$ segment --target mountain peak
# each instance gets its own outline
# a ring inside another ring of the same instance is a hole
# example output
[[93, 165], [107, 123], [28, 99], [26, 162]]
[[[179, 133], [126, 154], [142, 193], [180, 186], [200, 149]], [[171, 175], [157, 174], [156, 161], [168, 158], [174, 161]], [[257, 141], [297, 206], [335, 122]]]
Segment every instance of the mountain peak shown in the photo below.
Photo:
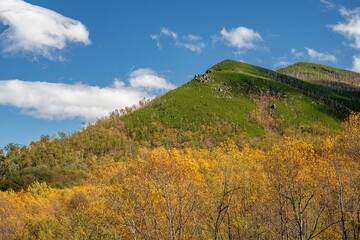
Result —
[[216, 71], [224, 71], [228, 70], [235, 71], [247, 70], [250, 68], [261, 68], [247, 63], [246, 63], [228, 59], [226, 59], [216, 64], [210, 68], [211, 70]]

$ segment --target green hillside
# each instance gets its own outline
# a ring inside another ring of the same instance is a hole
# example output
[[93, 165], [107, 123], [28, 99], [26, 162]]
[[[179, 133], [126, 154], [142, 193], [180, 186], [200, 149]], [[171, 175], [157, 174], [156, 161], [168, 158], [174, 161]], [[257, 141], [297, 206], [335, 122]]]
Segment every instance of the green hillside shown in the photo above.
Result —
[[208, 69], [204, 74], [196, 75], [193, 80], [174, 90], [149, 102], [137, 110], [115, 111], [108, 116], [71, 135], [61, 133], [54, 137], [42, 136], [40, 140], [32, 142], [29, 146], [19, 146], [12, 143], [0, 152], [0, 189], [21, 189], [36, 181], [44, 181], [54, 187], [65, 187], [81, 183], [99, 164], [116, 161], [126, 161], [137, 157], [141, 148], [153, 148], [161, 146], [168, 148], [177, 148], [210, 149], [230, 139], [239, 145], [246, 143], [265, 148], [278, 136], [285, 136], [303, 133], [314, 139], [318, 136], [334, 133], [341, 128], [341, 121], [348, 116], [351, 111], [360, 111], [359, 95], [352, 95], [348, 92], [302, 80], [277, 72], [247, 64], [230, 60], [225, 60]]
[[235, 123], [242, 132], [249, 136], [261, 136], [268, 126], [258, 118], [267, 119], [279, 130], [284, 130], [288, 127], [301, 127], [316, 130], [320, 124], [329, 129], [335, 129], [339, 127], [339, 121], [348, 115], [351, 110], [360, 111], [359, 98], [354, 99], [343, 95], [330, 88], [303, 81], [266, 69], [235, 61], [225, 60], [209, 69], [205, 74], [195, 76], [193, 80], [175, 90], [168, 93], [156, 100], [150, 105], [124, 117], [127, 127], [133, 130], [147, 126], [152, 122], [158, 122], [167, 127], [185, 130], [195, 131], [205, 125], [211, 125], [221, 122]]
[[278, 72], [294, 77], [308, 81], [329, 86], [347, 89], [353, 89], [359, 91], [360, 83], [360, 74], [351, 71], [340, 69], [318, 64], [302, 62], [294, 64], [278, 70]]

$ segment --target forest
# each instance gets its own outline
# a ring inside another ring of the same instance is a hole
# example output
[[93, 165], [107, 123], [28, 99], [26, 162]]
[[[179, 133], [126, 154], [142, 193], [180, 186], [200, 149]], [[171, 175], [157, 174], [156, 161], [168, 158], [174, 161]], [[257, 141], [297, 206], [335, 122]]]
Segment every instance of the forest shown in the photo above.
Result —
[[[16, 192], [9, 187], [0, 193], [0, 239], [265, 239], [347, 239], [360, 240], [360, 113], [353, 113], [343, 123], [341, 129], [334, 134], [327, 134], [315, 139], [301, 133], [273, 138], [269, 147], [263, 148], [256, 145], [226, 140], [216, 146], [204, 148], [198, 147], [139, 147], [136, 154], [130, 154], [132, 150], [127, 148], [129, 161], [114, 161], [115, 155], [111, 155], [113, 160], [92, 159], [98, 163], [91, 165], [90, 160], [95, 157], [96, 145], [88, 152], [72, 152], [90, 162], [83, 165], [83, 171], [78, 167], [77, 172], [69, 167], [68, 171], [78, 175], [83, 172], [85, 181], [71, 184], [71, 174], [66, 175], [68, 183], [58, 187], [41, 180], [19, 184]], [[7, 152], [2, 152], [2, 166], [17, 152], [21, 152], [21, 148], [11, 145]], [[39, 148], [48, 141], [55, 145], [62, 141], [45, 138], [32, 146]], [[56, 157], [52, 158], [47, 157], [50, 166], [61, 174], [61, 169], [57, 167]], [[67, 150], [55, 151], [55, 148], [47, 148], [49, 157], [53, 154], [67, 154]], [[33, 165], [31, 157], [24, 157], [22, 164]], [[106, 151], [106, 146], [99, 146], [98, 150]], [[63, 135], [63, 141], [72, 139]], [[16, 168], [16, 163], [14, 159], [11, 163]], [[11, 171], [9, 166], [3, 170]], [[71, 153], [66, 159], [72, 159]]]

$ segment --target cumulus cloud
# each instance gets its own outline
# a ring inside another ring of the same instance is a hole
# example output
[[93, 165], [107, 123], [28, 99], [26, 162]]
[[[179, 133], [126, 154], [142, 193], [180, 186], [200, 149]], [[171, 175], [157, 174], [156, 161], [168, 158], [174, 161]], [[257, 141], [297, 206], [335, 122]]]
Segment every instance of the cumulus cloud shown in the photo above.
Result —
[[353, 64], [352, 71], [360, 73], [360, 57], [358, 56], [353, 56]]
[[18, 108], [25, 114], [38, 118], [47, 119], [66, 119], [78, 117], [90, 121], [100, 117], [106, 116], [111, 111], [136, 104], [141, 100], [145, 98], [153, 98], [157, 91], [163, 91], [175, 88], [176, 87], [150, 69], [139, 69], [129, 74], [129, 84], [126, 84], [119, 79], [115, 78], [112, 86], [106, 87], [90, 86], [83, 84], [71, 84], [40, 82], [32, 82], [17, 80], [6, 80], [0, 81], [0, 104], [11, 106]]
[[130, 73], [129, 76], [130, 76], [129, 80], [130, 84], [131, 87], [137, 89], [137, 88], [154, 89], [160, 89], [171, 90], [175, 88], [176, 86], [167, 81], [166, 79], [156, 74], [153, 70], [145, 68], [146, 69], [139, 69]]
[[162, 47], [160, 41], [163, 38], [169, 38], [174, 42], [175, 46], [181, 47], [186, 49], [192, 52], [199, 53], [201, 53], [206, 46], [205, 42], [203, 41], [202, 37], [192, 34], [184, 35], [180, 35], [176, 32], [170, 30], [170, 29], [163, 27], [160, 32], [159, 34], [153, 34], [150, 36], [152, 40], [156, 41], [157, 45], [157, 46], [160, 50]]
[[229, 30], [229, 31], [224, 28], [222, 29], [220, 33], [221, 37], [215, 37], [215, 40], [220, 40], [225, 41], [228, 45], [233, 47], [237, 49], [237, 50], [241, 52], [245, 50], [252, 49], [256, 49], [257, 47], [256, 43], [257, 43], [263, 40], [260, 34], [252, 29], [247, 28], [242, 26], [239, 27], [234, 29]]
[[63, 59], [59, 52], [71, 43], [78, 43], [86, 45], [90, 45], [89, 33], [84, 25], [79, 21], [64, 16], [51, 10], [38, 6], [33, 5], [22, 0], [1, 0], [0, 5], [0, 23], [8, 28], [0, 34], [0, 39], [1, 47], [3, 52], [12, 54], [17, 53], [26, 53], [47, 58], [53, 60], [59, 60]]
[[326, 53], [319, 52], [313, 49], [309, 48], [306, 47], [307, 53], [310, 58], [315, 61], [326, 62], [331, 62], [335, 63], [337, 60], [336, 56]]
[[353, 41], [352, 46], [353, 47], [357, 49], [360, 49], [360, 8], [350, 9], [341, 8], [340, 11], [341, 15], [345, 18], [345, 22], [336, 24], [332, 26], [331, 27], [332, 30], [344, 36], [350, 40]]

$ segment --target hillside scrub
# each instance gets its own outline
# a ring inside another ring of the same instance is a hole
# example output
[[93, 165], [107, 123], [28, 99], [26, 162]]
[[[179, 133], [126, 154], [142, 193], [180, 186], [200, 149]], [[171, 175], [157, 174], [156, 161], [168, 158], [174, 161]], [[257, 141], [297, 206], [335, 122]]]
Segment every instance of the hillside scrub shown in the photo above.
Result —
[[0, 193], [0, 239], [7, 239], [258, 239], [359, 239], [360, 225], [359, 213], [360, 209], [360, 114], [353, 114], [343, 123], [344, 129], [336, 135], [323, 138], [318, 144], [314, 145], [300, 135], [296, 137], [282, 137], [267, 150], [258, 149], [245, 144], [240, 146], [231, 141], [225, 142], [211, 149], [141, 148], [133, 161], [104, 163], [95, 167], [86, 184], [60, 190], [38, 182], [31, 184], [27, 189], [17, 192], [9, 190]]

